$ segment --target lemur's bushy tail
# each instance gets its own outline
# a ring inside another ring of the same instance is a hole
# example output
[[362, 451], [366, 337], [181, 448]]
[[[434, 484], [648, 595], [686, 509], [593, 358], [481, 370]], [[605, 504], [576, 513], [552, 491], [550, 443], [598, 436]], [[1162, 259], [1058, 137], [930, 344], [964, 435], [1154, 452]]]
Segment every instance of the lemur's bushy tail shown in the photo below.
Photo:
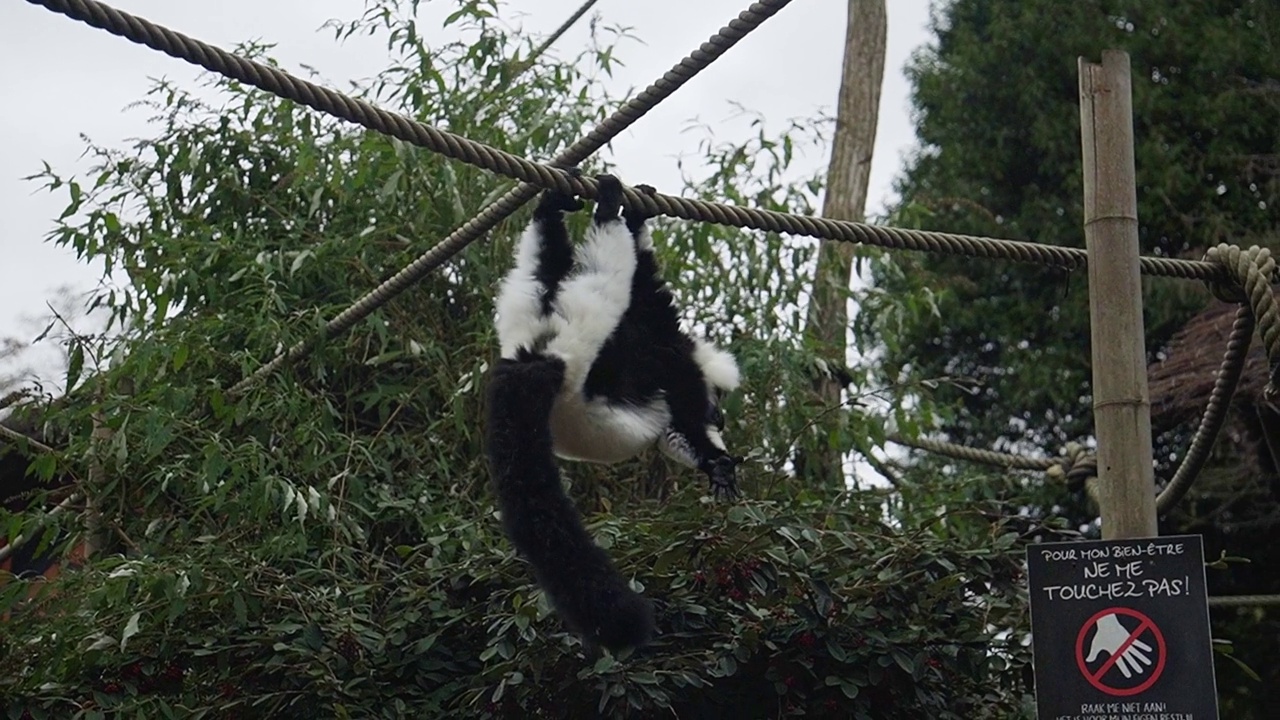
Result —
[[634, 592], [603, 551], [588, 534], [575, 507], [564, 493], [553, 450], [549, 419], [553, 402], [564, 380], [565, 364], [559, 359], [523, 351], [514, 359], [501, 359], [491, 372], [488, 388], [487, 455], [505, 530], [515, 547], [532, 564], [538, 582], [568, 626], [589, 640], [615, 651], [648, 643], [653, 631], [653, 609], [648, 600]]

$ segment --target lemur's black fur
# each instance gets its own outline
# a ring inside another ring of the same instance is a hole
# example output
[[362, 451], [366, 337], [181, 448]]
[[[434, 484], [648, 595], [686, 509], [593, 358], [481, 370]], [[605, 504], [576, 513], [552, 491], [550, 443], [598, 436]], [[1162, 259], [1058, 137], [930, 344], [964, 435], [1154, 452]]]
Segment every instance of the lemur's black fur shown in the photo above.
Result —
[[[723, 428], [723, 419], [711, 396], [701, 369], [694, 361], [694, 341], [681, 329], [674, 295], [660, 273], [653, 249], [638, 244], [648, 217], [637, 208], [627, 208], [622, 214], [636, 244], [637, 266], [631, 282], [631, 303], [618, 326], [602, 348], [587, 377], [585, 391], [588, 397], [604, 396], [612, 403], [644, 404], [659, 394], [664, 396], [671, 413], [671, 429], [682, 436], [701, 460], [699, 470], [708, 475], [714, 491], [732, 496], [736, 494], [735, 458], [710, 442], [706, 432], [708, 423]], [[600, 196], [595, 215], [597, 223], [618, 217], [622, 199], [621, 184], [609, 175], [599, 180]], [[647, 194], [656, 192], [651, 186], [640, 185], [635, 188]]]
[[[548, 348], [545, 333], [556, 333], [553, 322], [517, 342], [499, 339], [509, 349], [491, 372], [488, 391], [487, 454], [506, 533], [534, 569], [538, 582], [568, 625], [588, 642], [615, 650], [647, 644], [655, 628], [651, 604], [632, 590], [585, 529], [576, 510], [562, 488], [551, 427], [552, 411], [566, 383], [566, 361]], [[628, 304], [591, 361], [581, 391], [587, 401], [598, 398], [611, 407], [645, 409], [659, 399], [666, 403], [670, 418], [663, 439], [694, 459], [719, 493], [735, 494], [735, 459], [713, 441], [708, 426], [722, 429], [723, 421], [697, 358], [695, 341], [681, 330], [673, 296], [660, 275], [652, 249], [641, 242], [646, 218], [633, 209], [623, 215], [637, 264], [629, 280]], [[532, 276], [536, 287], [507, 296], [519, 318], [530, 308], [523, 303], [536, 299], [541, 309], [527, 317], [540, 324], [552, 317], [564, 282], [573, 275], [575, 259], [562, 215], [582, 207], [581, 201], [552, 190], [543, 193], [531, 220], [538, 244]], [[623, 196], [622, 184], [613, 176], [601, 175], [593, 220], [597, 227], [619, 222]], [[564, 319], [573, 328], [573, 312]]]
[[568, 626], [590, 641], [614, 650], [645, 645], [652, 635], [654, 623], [651, 603], [630, 588], [602, 549], [593, 542], [569, 498], [564, 493], [552, 446], [549, 419], [552, 405], [564, 379], [564, 363], [559, 359], [522, 351], [515, 359], [501, 359], [491, 373], [488, 387], [487, 454], [505, 530], [518, 551], [532, 564], [538, 582]]

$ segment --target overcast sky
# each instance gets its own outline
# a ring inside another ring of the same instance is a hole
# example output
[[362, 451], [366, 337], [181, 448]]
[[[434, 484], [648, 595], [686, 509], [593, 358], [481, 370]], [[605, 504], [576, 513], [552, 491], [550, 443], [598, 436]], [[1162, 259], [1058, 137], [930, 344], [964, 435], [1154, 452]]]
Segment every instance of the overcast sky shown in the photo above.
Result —
[[[0, 291], [0, 336], [33, 337], [30, 318], [41, 316], [61, 285], [87, 290], [100, 274], [44, 239], [65, 203], [65, 193], [51, 194], [20, 178], [38, 172], [46, 161], [64, 177], [84, 171], [82, 133], [97, 143], [115, 146], [148, 133], [144, 112], [125, 108], [142, 97], [152, 78], [164, 77], [193, 90], [197, 68], [23, 1], [0, 2], [0, 97], [9, 111], [0, 114], [0, 260], [4, 270]], [[729, 121], [736, 113], [731, 102], [764, 114], [777, 130], [789, 119], [834, 109], [840, 75], [847, 3], [840, 0], [796, 0], [615, 141], [611, 153], [621, 175], [677, 193], [681, 182], [674, 158], [695, 152], [700, 135], [680, 132], [691, 119], [715, 126], [720, 142], [750, 131]], [[224, 0], [198, 3], [167, 0], [110, 0], [111, 5], [226, 49], [246, 39], [274, 43], [273, 56], [290, 72], [305, 64], [318, 70], [327, 86], [345, 91], [349, 81], [372, 76], [386, 65], [385, 43], [356, 39], [340, 45], [321, 26], [328, 18], [354, 19], [364, 7], [364, 0]], [[592, 11], [609, 24], [627, 25], [644, 43], [628, 42], [621, 50], [622, 66], [608, 82], [615, 95], [646, 85], [747, 6], [748, 0], [600, 0]], [[912, 51], [927, 41], [928, 0], [889, 0], [887, 60], [868, 207], [871, 216], [884, 208], [904, 155], [915, 144], [903, 67]], [[503, 16], [537, 33], [550, 33], [579, 5], [581, 0], [512, 0]], [[555, 46], [562, 57], [574, 56], [588, 33], [586, 17]], [[807, 158], [814, 167], [825, 166], [826, 157]], [[430, 7], [448, 6], [450, 0], [432, 0]]]

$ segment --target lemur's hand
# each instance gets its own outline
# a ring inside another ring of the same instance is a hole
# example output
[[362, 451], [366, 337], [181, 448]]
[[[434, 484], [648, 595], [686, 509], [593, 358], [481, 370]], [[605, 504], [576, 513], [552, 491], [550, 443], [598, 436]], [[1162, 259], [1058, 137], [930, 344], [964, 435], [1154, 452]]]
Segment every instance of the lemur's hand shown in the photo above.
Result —
[[[540, 200], [535, 210], [535, 215], [542, 217], [552, 214], [566, 212], [575, 212], [584, 208], [584, 202], [578, 197], [564, 193], [556, 189], [548, 189], [543, 192]], [[562, 169], [567, 173], [577, 178], [581, 175], [581, 169], [575, 166]]]

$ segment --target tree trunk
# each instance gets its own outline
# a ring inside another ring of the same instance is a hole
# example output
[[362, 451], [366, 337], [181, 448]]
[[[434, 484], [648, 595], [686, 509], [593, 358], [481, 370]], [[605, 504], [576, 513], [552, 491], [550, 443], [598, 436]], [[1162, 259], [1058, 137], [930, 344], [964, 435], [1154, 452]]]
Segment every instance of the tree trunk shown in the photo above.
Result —
[[[834, 219], [862, 221], [864, 217], [884, 70], [887, 26], [885, 0], [849, 0], [845, 51], [832, 152], [828, 169], [823, 215]], [[820, 247], [806, 329], [807, 338], [820, 357], [843, 368], [847, 346], [847, 302], [855, 249], [854, 245], [825, 240]], [[811, 482], [844, 483], [841, 468], [842, 447], [828, 447], [823, 440], [830, 430], [830, 424], [839, 422], [844, 413], [830, 413], [831, 420], [819, 427], [818, 443], [809, 449], [813, 456], [797, 458], [797, 470]], [[833, 377], [818, 377], [814, 389], [823, 408], [841, 403], [841, 383]]]

